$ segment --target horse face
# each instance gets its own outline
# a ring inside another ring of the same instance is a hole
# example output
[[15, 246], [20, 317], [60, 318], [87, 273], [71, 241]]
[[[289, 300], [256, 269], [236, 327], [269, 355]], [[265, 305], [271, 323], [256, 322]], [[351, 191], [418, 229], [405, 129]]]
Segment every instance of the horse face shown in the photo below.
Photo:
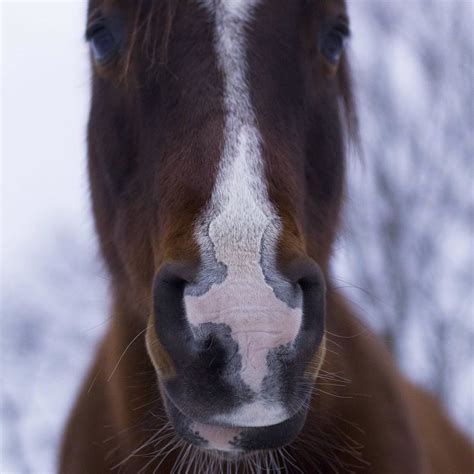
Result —
[[166, 411], [179, 435], [204, 448], [237, 452], [281, 446], [291, 441], [303, 426], [312, 386], [324, 356], [325, 275], [341, 197], [344, 167], [341, 110], [348, 89], [346, 64], [341, 54], [348, 24], [343, 2], [315, 0], [206, 0], [155, 2], [115, 1], [91, 1], [88, 33], [94, 64], [92, 106], [89, 125], [89, 166], [95, 215], [102, 246], [121, 303], [146, 324], [146, 348], [156, 370]]

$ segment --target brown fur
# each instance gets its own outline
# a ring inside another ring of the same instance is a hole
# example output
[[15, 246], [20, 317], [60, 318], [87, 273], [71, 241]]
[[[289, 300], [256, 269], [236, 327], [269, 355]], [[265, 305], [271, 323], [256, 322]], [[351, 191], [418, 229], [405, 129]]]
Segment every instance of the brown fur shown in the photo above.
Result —
[[[61, 449], [59, 472], [66, 474], [117, 472], [130, 473], [145, 472], [170, 473], [186, 448], [181, 445], [166, 456], [153, 456], [172, 439], [161, 400], [156, 368], [162, 377], [173, 376], [174, 365], [151, 328], [153, 278], [164, 263], [178, 261], [199, 265], [199, 252], [193, 237], [193, 222], [210, 198], [223, 142], [222, 78], [214, 57], [212, 31], [202, 10], [194, 2], [160, 1], [92, 0], [89, 17], [118, 8], [128, 20], [125, 31], [128, 47], [111, 65], [94, 67], [92, 105], [89, 126], [89, 172], [94, 215], [102, 253], [112, 279], [113, 317], [68, 422]], [[283, 272], [298, 257], [309, 257], [320, 265], [329, 282], [328, 265], [337, 228], [344, 183], [344, 127], [355, 128], [348, 64], [345, 57], [337, 67], [322, 60], [312, 41], [327, 16], [345, 15], [344, 4], [341, 0], [290, 2], [286, 0], [266, 0], [258, 12], [261, 22], [249, 41], [249, 82], [262, 142], [270, 198], [282, 220], [283, 230], [278, 246], [278, 263]], [[469, 473], [474, 469], [472, 445], [451, 423], [433, 397], [414, 387], [401, 375], [381, 342], [358, 320], [342, 297], [329, 286], [327, 298], [326, 354], [316, 348], [308, 372], [315, 372], [322, 360], [306, 424], [297, 439], [286, 450], [293, 459], [287, 466], [288, 472], [364, 472], [380, 474]], [[292, 28], [288, 15], [303, 21], [301, 31]], [[340, 123], [339, 102], [341, 98], [347, 123]], [[203, 472], [199, 465], [190, 465], [189, 472]], [[295, 57], [294, 50], [301, 51], [302, 58]]]

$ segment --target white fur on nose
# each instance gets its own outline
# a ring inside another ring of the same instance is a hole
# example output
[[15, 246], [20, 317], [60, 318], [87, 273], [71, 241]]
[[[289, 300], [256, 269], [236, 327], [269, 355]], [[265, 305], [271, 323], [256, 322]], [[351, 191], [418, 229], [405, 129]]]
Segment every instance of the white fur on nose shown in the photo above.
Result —
[[[247, 82], [246, 33], [254, 9], [260, 0], [201, 0], [215, 20], [215, 42], [218, 62], [224, 78], [224, 100], [225, 114], [224, 147], [214, 188], [209, 204], [197, 224], [195, 235], [201, 249], [203, 274], [215, 265], [216, 261], [224, 264], [227, 270], [226, 278], [198, 296], [186, 293], [184, 301], [187, 318], [194, 327], [207, 322], [230, 326], [232, 339], [237, 342], [242, 364], [241, 379], [258, 394], [261, 389], [263, 380], [268, 373], [267, 357], [271, 349], [294, 342], [300, 329], [302, 318], [302, 308], [292, 308], [276, 297], [274, 291], [267, 283], [261, 265], [263, 240], [265, 236], [265, 265], [275, 270], [276, 247], [281, 225], [279, 217], [269, 199], [261, 150], [261, 137], [257, 127]], [[281, 421], [282, 413], [276, 407], [258, 410], [252, 404], [241, 413], [248, 423], [264, 425]]]
[[294, 341], [299, 331], [302, 317], [300, 308], [289, 308], [287, 304], [276, 298], [272, 288], [266, 284], [258, 259], [258, 255], [251, 253], [232, 252], [231, 255], [223, 255], [217, 258], [228, 266], [228, 274], [223, 283], [215, 285], [203, 296], [185, 296], [185, 307], [187, 318], [194, 327], [204, 323], [226, 324], [230, 327], [233, 340], [237, 342], [242, 362], [241, 378], [251, 389], [258, 393], [260, 391], [262, 382], [268, 371], [267, 357], [270, 350]]

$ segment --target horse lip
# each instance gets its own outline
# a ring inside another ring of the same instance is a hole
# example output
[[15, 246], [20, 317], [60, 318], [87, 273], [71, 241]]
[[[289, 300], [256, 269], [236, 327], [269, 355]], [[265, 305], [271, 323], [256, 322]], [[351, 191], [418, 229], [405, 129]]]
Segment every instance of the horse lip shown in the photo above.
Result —
[[173, 397], [169, 394], [164, 384], [160, 383], [160, 388], [162, 396], [166, 401], [165, 406], [171, 404], [175, 411], [185, 418], [189, 421], [204, 424], [218, 428], [239, 429], [243, 430], [256, 429], [261, 429], [275, 427], [283, 424], [287, 422], [304, 411], [304, 407], [301, 407], [282, 420], [272, 423], [257, 425], [245, 424], [241, 424], [225, 421], [220, 421], [214, 417], [212, 420], [205, 420], [194, 417], [190, 415], [174, 401]]
[[[187, 442], [207, 451], [213, 452], [220, 456], [230, 460], [237, 460], [255, 451], [279, 448], [293, 442], [300, 432], [306, 419], [307, 410], [303, 407], [295, 414], [283, 421], [273, 425], [248, 427], [200, 423], [210, 429], [234, 431], [226, 447], [219, 447], [206, 438], [201, 437], [199, 431], [193, 431], [196, 421], [189, 417], [176, 406], [171, 398], [163, 391], [164, 402], [167, 414], [177, 434]], [[237, 443], [239, 438], [244, 440], [241, 446]]]

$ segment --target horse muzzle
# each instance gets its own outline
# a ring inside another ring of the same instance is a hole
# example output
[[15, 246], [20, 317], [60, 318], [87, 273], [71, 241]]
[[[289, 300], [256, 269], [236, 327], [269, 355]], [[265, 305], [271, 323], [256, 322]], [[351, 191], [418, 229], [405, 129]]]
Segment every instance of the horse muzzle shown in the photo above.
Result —
[[[315, 373], [311, 366], [324, 338], [325, 286], [319, 267], [310, 260], [292, 270], [286, 291], [301, 295], [301, 306], [290, 307], [276, 298], [271, 288], [260, 288], [250, 275], [247, 280], [234, 282], [228, 277], [232, 285], [216, 285], [204, 296], [187, 295], [186, 289], [192, 285], [198, 273], [189, 266], [172, 263], [163, 267], [156, 277], [154, 291], [154, 312], [147, 336], [148, 351], [157, 370], [167, 413], [177, 433], [183, 438], [194, 445], [226, 452], [246, 452], [254, 450], [278, 448], [291, 442], [299, 433], [305, 421]], [[171, 369], [163, 372], [164, 365]]]

